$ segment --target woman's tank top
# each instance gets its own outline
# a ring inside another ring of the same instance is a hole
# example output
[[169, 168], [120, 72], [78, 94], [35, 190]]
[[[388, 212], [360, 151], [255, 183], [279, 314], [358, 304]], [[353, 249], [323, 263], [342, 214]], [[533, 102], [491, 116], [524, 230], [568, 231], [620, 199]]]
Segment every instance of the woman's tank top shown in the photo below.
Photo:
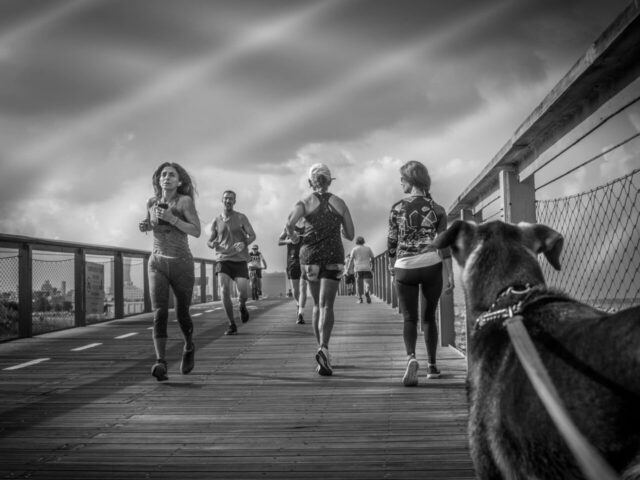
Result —
[[333, 194], [326, 192], [321, 194], [314, 193], [321, 203], [313, 212], [304, 215], [306, 223], [300, 254], [300, 264], [305, 265], [319, 265], [342, 264], [344, 260], [344, 250], [341, 238], [341, 231], [342, 217], [328, 202]]
[[[153, 249], [151, 253], [168, 257], [184, 258], [188, 258], [192, 257], [189, 247], [187, 234], [182, 231], [175, 226], [166, 224], [160, 225], [153, 225]], [[174, 206], [170, 206], [172, 213], [179, 218], [186, 221], [182, 214], [177, 211]]]

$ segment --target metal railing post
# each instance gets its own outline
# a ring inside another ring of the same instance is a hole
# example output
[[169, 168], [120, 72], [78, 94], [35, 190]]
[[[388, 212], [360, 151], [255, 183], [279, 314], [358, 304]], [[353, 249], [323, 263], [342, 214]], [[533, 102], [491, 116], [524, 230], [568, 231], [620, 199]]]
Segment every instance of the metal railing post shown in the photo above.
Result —
[[18, 282], [19, 324], [19, 337], [31, 337], [32, 333], [32, 311], [33, 307], [32, 268], [32, 247], [29, 243], [20, 244], [19, 253], [19, 277]]

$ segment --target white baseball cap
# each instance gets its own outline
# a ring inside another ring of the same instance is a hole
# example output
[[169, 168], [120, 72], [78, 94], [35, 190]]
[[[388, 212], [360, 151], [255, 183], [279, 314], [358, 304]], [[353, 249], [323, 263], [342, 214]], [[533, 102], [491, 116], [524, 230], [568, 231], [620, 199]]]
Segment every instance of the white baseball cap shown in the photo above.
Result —
[[328, 180], [332, 180], [331, 174], [330, 170], [328, 166], [322, 163], [316, 163], [310, 167], [309, 172], [309, 179], [313, 181], [314, 177], [322, 176], [328, 179]]

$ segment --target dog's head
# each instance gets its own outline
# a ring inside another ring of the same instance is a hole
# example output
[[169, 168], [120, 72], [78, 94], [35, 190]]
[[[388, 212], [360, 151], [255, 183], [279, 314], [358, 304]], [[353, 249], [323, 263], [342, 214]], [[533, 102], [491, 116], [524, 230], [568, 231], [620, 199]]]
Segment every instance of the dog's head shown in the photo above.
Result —
[[516, 225], [495, 221], [480, 225], [458, 220], [453, 223], [449, 228], [435, 239], [434, 244], [437, 248], [450, 248], [453, 256], [463, 269], [462, 280], [470, 306], [476, 311], [486, 311], [496, 299], [497, 295], [509, 286], [538, 285], [544, 284], [544, 278], [536, 254], [543, 253], [549, 262], [556, 270], [560, 269], [559, 259], [563, 244], [563, 238], [560, 233], [542, 224], [521, 223]]

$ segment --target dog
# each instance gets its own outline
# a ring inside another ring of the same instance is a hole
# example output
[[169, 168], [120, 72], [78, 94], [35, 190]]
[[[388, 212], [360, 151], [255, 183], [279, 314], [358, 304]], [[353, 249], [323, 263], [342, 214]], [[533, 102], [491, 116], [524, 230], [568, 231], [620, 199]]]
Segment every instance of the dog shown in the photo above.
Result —
[[640, 478], [637, 465], [640, 458], [640, 306], [609, 314], [574, 300], [560, 291], [547, 288], [537, 256], [540, 252], [556, 270], [560, 270], [560, 256], [564, 240], [560, 233], [544, 225], [523, 223], [516, 225], [495, 221], [480, 225], [458, 220], [435, 239], [434, 246], [440, 249], [449, 247], [453, 256], [462, 269], [462, 280], [469, 312], [475, 325], [468, 344], [468, 398], [470, 407], [468, 429], [470, 451], [478, 479], [584, 479], [583, 473], [535, 391], [516, 354], [504, 323], [509, 314], [518, 312], [574, 424], [591, 445], [597, 449], [612, 469], [628, 478]]

